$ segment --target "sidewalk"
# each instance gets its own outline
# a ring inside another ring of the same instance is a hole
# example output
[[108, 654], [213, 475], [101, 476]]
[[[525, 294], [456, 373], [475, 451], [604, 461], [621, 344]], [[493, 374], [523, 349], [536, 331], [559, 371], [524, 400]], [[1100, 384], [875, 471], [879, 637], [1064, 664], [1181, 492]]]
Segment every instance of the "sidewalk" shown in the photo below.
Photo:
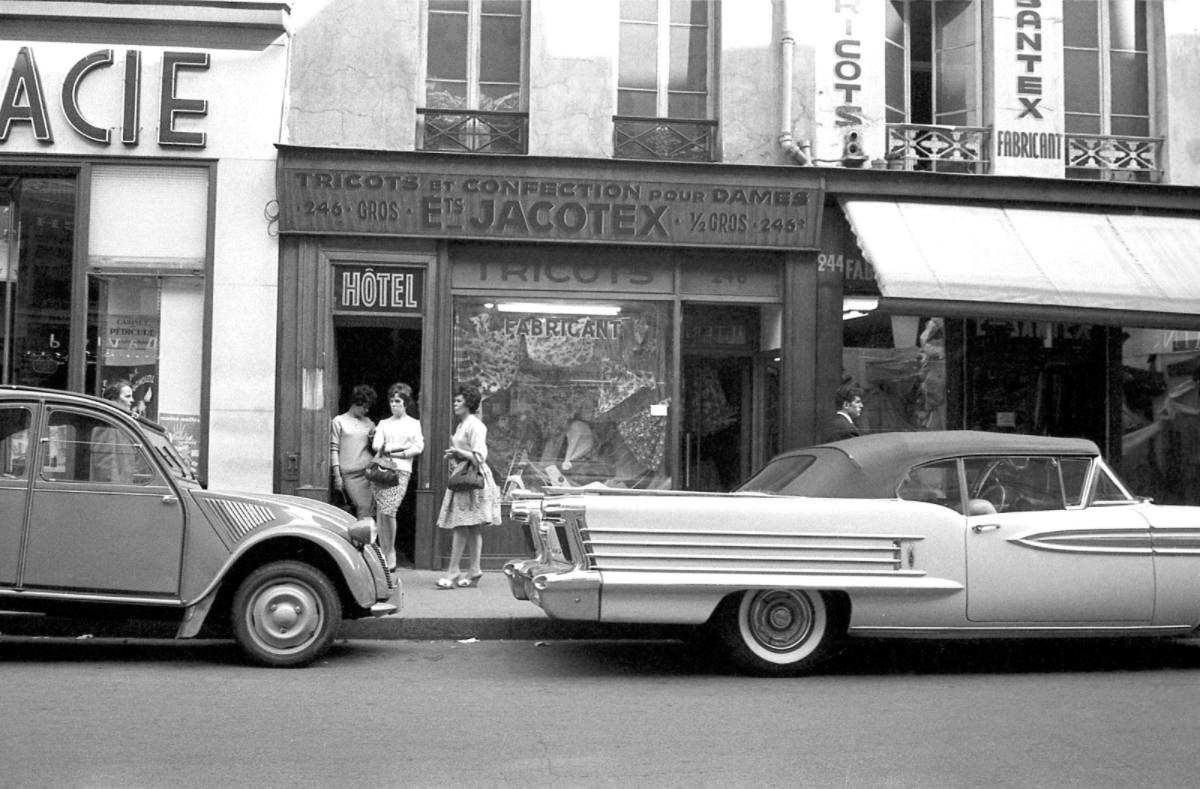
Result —
[[672, 638], [675, 631], [669, 627], [650, 625], [623, 625], [553, 620], [533, 603], [518, 600], [512, 596], [507, 579], [501, 571], [486, 571], [477, 588], [438, 590], [434, 583], [444, 573], [424, 570], [399, 570], [404, 593], [403, 607], [399, 615], [377, 619], [364, 619], [344, 623], [338, 637], [358, 639], [456, 640], [474, 638], [485, 640], [622, 639]]

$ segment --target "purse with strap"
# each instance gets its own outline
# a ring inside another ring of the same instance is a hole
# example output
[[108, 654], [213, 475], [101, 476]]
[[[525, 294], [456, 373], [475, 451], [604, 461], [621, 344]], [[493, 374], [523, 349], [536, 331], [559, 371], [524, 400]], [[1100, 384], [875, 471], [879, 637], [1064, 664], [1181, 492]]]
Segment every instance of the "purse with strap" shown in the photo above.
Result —
[[382, 487], [393, 487], [399, 483], [399, 471], [393, 459], [387, 455], [386, 442], [367, 466], [364, 473], [368, 480]]
[[453, 491], [468, 491], [484, 488], [484, 482], [483, 475], [473, 462], [463, 460], [453, 467], [447, 481], [447, 488]]

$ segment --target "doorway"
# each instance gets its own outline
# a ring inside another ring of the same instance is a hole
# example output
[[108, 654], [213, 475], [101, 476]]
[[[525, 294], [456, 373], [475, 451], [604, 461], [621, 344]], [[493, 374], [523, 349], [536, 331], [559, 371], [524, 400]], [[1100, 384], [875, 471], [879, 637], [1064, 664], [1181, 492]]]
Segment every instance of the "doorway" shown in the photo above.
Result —
[[[378, 400], [368, 415], [375, 424], [390, 415], [387, 399], [387, 390], [393, 383], [402, 382], [412, 387], [414, 398], [413, 418], [421, 419], [420, 400], [422, 335], [420, 318], [372, 318], [336, 316], [334, 323], [336, 358], [336, 385], [338, 393], [338, 413], [344, 413], [349, 406], [351, 392], [358, 384], [367, 384], [377, 392]], [[410, 565], [415, 561], [416, 499], [419, 464], [414, 460], [413, 473], [406, 496], [397, 513], [397, 550], [399, 562]], [[339, 506], [343, 503], [335, 499], [334, 504]]]
[[762, 308], [748, 304], [743, 306], [684, 304], [682, 311], [682, 352], [681, 489], [697, 491], [731, 491], [765, 463], [778, 448], [778, 359], [771, 347], [774, 343], [764, 340]]

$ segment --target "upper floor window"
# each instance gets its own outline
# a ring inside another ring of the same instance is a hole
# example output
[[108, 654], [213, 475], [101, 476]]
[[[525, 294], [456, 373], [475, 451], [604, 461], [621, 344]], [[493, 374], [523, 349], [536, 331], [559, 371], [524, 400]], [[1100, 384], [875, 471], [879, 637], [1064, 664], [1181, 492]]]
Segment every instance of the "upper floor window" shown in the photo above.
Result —
[[887, 122], [897, 124], [973, 125], [979, 122], [981, 101], [979, 51], [980, 25], [979, 4], [971, 0], [890, 0], [886, 8], [885, 67], [885, 89]]
[[424, 149], [514, 153], [525, 153], [527, 117], [511, 115], [523, 111], [528, 34], [525, 0], [429, 0], [426, 72], [426, 105], [424, 111]]
[[618, 115], [688, 119], [705, 119], [709, 117], [711, 36], [713, 27], [710, 18], [717, 4], [701, 0], [621, 0], [620, 55], [618, 85]]
[[713, 71], [711, 60], [715, 47], [715, 16], [718, 3], [707, 0], [621, 0], [617, 112], [614, 130], [614, 154], [619, 157], [712, 161], [715, 157], [715, 123], [713, 119]]
[[1148, 40], [1148, 3], [1144, 0], [1073, 0], [1063, 4], [1065, 127], [1068, 137], [1068, 174], [1075, 177], [1107, 177], [1116, 172], [1136, 173], [1143, 178], [1156, 177], [1160, 169], [1158, 141], [1149, 139], [1153, 133], [1150, 105], [1152, 71]]
[[887, 153], [890, 158], [903, 159], [906, 169], [970, 172], [985, 172], [989, 142], [987, 129], [977, 128], [981, 121], [982, 69], [980, 61], [981, 4], [975, 0], [891, 0], [886, 4], [885, 67], [885, 104], [888, 127]]

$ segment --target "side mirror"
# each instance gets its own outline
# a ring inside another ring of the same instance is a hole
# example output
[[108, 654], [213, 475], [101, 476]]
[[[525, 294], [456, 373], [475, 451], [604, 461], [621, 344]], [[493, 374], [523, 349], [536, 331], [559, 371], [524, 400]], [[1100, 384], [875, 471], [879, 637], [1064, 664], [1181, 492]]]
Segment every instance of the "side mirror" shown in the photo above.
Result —
[[992, 515], [998, 514], [995, 507], [989, 500], [978, 498], [973, 498], [968, 501], [966, 514], [969, 516]]

